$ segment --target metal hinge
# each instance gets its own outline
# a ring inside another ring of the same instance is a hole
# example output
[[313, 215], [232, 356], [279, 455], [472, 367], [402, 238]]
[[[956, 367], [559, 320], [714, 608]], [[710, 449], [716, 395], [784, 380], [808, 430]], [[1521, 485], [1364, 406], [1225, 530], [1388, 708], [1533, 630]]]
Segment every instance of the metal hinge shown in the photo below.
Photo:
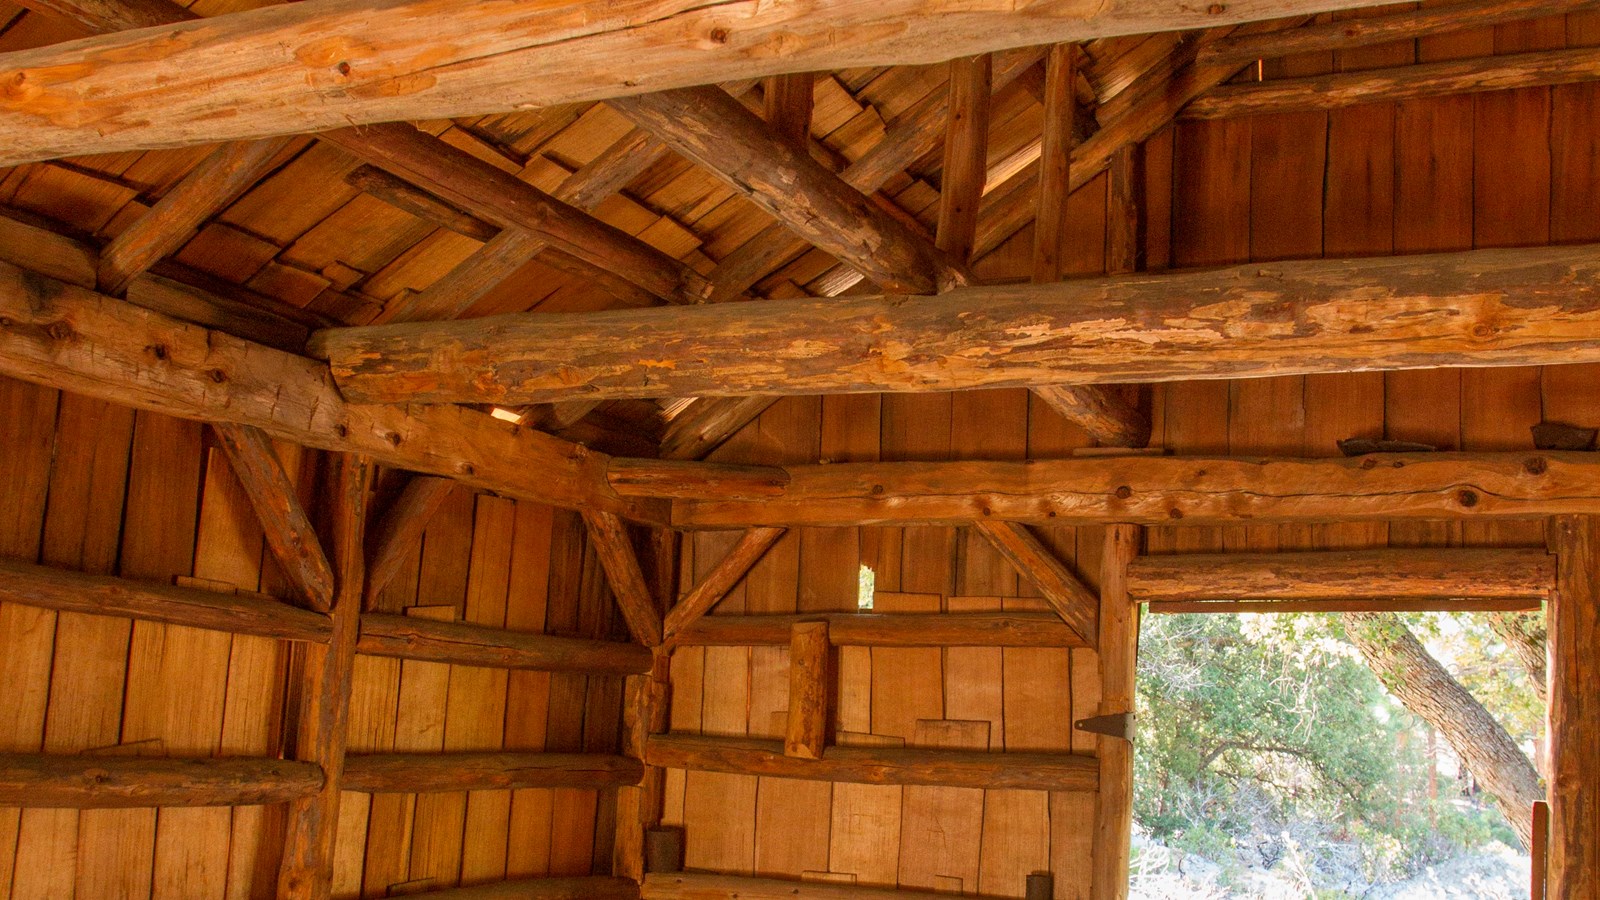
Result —
[[1133, 731], [1137, 716], [1133, 712], [1105, 715], [1075, 721], [1075, 729], [1120, 739], [1132, 743]]

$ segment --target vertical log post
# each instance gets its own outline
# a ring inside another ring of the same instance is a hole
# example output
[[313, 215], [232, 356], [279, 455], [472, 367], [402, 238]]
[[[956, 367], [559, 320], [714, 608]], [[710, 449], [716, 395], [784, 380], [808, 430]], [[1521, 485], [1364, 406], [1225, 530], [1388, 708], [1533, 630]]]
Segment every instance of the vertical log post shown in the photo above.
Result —
[[323, 787], [316, 795], [290, 803], [285, 850], [279, 872], [279, 898], [324, 900], [330, 896], [341, 780], [343, 771], [353, 669], [363, 595], [364, 567], [364, 533], [372, 467], [365, 458], [345, 453], [339, 458], [331, 528], [331, 550], [337, 579], [332, 614], [332, 634], [329, 646], [308, 645], [295, 759], [320, 765], [324, 773]]
[[1550, 741], [1548, 867], [1546, 889], [1549, 897], [1600, 897], [1600, 661], [1595, 642], [1600, 630], [1600, 517], [1562, 516], [1551, 522], [1550, 545], [1558, 557], [1557, 591], [1550, 605], [1548, 628], [1548, 732]]
[[[1138, 632], [1138, 608], [1128, 599], [1127, 568], [1140, 551], [1142, 528], [1129, 525], [1111, 525], [1106, 530], [1101, 588], [1098, 646], [1102, 694], [1098, 715], [1114, 715], [1133, 712]], [[1096, 806], [1096, 831], [1094, 843], [1092, 896], [1097, 900], [1122, 900], [1127, 897], [1131, 834], [1133, 775], [1131, 742], [1120, 738], [1103, 736], [1097, 739], [1100, 768], [1100, 786]]]
[[791, 631], [790, 658], [790, 694], [784, 752], [788, 756], [810, 759], [820, 759], [825, 746], [829, 707], [829, 660], [831, 649], [826, 621], [796, 622]]
[[950, 61], [949, 116], [944, 154], [937, 231], [937, 248], [964, 262], [971, 256], [975, 240], [979, 209], [987, 173], [987, 155], [992, 75], [992, 58], [986, 54]]
[[[613, 874], [642, 882], [647, 866], [650, 832], [660, 824], [665, 790], [665, 769], [646, 764], [640, 785], [618, 788], [616, 836], [613, 846]], [[647, 675], [629, 676], [625, 681], [623, 755], [642, 760], [649, 735], [665, 733], [668, 724], [670, 677], [670, 650], [655, 648], [652, 672]]]

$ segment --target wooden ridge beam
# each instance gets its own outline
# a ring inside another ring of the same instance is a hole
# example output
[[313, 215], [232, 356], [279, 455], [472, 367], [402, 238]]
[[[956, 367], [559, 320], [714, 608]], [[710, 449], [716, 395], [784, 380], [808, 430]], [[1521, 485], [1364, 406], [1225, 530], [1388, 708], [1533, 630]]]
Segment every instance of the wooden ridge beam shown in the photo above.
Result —
[[984, 518], [1055, 525], [1136, 524], [1144, 525], [1333, 522], [1484, 518], [1527, 518], [1584, 513], [1600, 505], [1600, 460], [1588, 453], [1455, 453], [1377, 454], [1356, 458], [1112, 457], [1025, 461], [850, 463], [788, 467], [790, 482], [783, 496], [755, 501], [675, 501], [672, 522], [678, 528], [837, 526], [889, 524], [962, 524]]
[[335, 589], [335, 576], [315, 529], [301, 504], [296, 486], [290, 479], [270, 441], [259, 429], [248, 425], [218, 424], [214, 431], [262, 526], [266, 542], [287, 578], [305, 603], [318, 612], [328, 612], [332, 607]]
[[786, 532], [785, 528], [753, 528], [746, 531], [734, 548], [703, 578], [678, 600], [665, 618], [664, 628], [666, 639], [671, 642], [713, 608], [736, 586]]
[[650, 671], [651, 652], [637, 644], [514, 631], [458, 622], [449, 622], [381, 613], [363, 614], [358, 652], [364, 655], [423, 660], [484, 667], [577, 672], [591, 674], [641, 674]]
[[1556, 559], [1543, 549], [1482, 549], [1405, 549], [1290, 553], [1188, 554], [1145, 556], [1132, 561], [1127, 574], [1127, 593], [1132, 602], [1444, 599], [1460, 598], [1541, 601], [1549, 597], [1556, 581]]
[[910, 302], [905, 297], [853, 297], [560, 315], [510, 315], [467, 322], [329, 329], [312, 336], [313, 353], [328, 359], [341, 389], [352, 402], [544, 402], [577, 396], [611, 399], [676, 396], [915, 392], [997, 387], [1236, 378], [1436, 367], [1522, 366], [1600, 361], [1600, 257], [1593, 246], [1488, 250], [1387, 258], [1260, 263], [1204, 272], [1106, 277], [1039, 285], [970, 287]]
[[1098, 762], [1092, 757], [1061, 753], [1010, 752], [1002, 753], [886, 747], [828, 747], [819, 760], [785, 756], [783, 741], [677, 734], [651, 736], [647, 744], [645, 762], [666, 768], [861, 784], [938, 786], [1001, 789], [1092, 792], [1098, 789]]
[[1436, 62], [1344, 73], [1269, 80], [1255, 83], [1219, 86], [1190, 103], [1180, 114], [1184, 119], [1212, 119], [1284, 112], [1333, 109], [1364, 103], [1387, 103], [1428, 97], [1584, 82], [1600, 79], [1600, 48], [1575, 48]]
[[1020, 574], [1039, 590], [1050, 607], [1084, 643], [1093, 646], [1100, 599], [1039, 540], [1025, 525], [1007, 521], [977, 520], [972, 525]]
[[604, 569], [615, 600], [630, 632], [638, 642], [646, 647], [657, 647], [663, 639], [662, 618], [627, 531], [627, 524], [614, 514], [584, 512], [583, 516], [591, 541]]
[[567, 788], [595, 790], [638, 784], [644, 772], [641, 762], [624, 756], [590, 753], [496, 752], [353, 754], [346, 757], [342, 789], [364, 793], [426, 793], [534, 788]]
[[609, 510], [651, 520], [656, 517], [617, 495], [605, 481], [606, 456], [529, 429], [521, 429], [480, 412], [457, 407], [404, 407], [357, 405], [342, 399], [323, 364], [154, 312], [0, 262], [0, 374], [117, 403], [202, 421], [252, 425], [276, 439], [327, 450], [364, 453], [384, 465], [452, 478], [474, 486], [552, 505]]
[[414, 555], [427, 525], [456, 487], [452, 479], [412, 474], [391, 506], [383, 514], [374, 528], [367, 569], [365, 606], [372, 607], [374, 599], [405, 566], [408, 555]]
[[678, 152], [707, 170], [788, 226], [795, 234], [853, 267], [887, 290], [929, 295], [950, 284], [966, 282], [967, 274], [944, 259], [928, 240], [878, 207], [875, 203], [814, 159], [809, 152], [775, 133], [741, 103], [720, 88], [708, 86], [674, 90], [613, 100], [611, 106]]
[[944, 900], [952, 895], [948, 893], [896, 888], [878, 888], [847, 884], [802, 881], [709, 873], [650, 873], [644, 879], [641, 897], [645, 900]]
[[859, 613], [705, 616], [677, 633], [676, 646], [781, 646], [789, 643], [794, 626], [805, 621], [827, 621], [830, 642], [836, 646], [913, 647], [1082, 647], [1088, 644], [1053, 612], [1011, 612], [1001, 613], [882, 614]]
[[1592, 0], [1467, 0], [1462, 2], [1419, 8], [1399, 8], [1394, 12], [1379, 16], [1345, 19], [1304, 26], [1274, 34], [1251, 34], [1226, 37], [1211, 43], [1200, 51], [1198, 58], [1202, 64], [1220, 63], [1243, 65], [1262, 59], [1273, 59], [1300, 54], [1342, 50], [1399, 40], [1403, 41], [1506, 23], [1592, 10]]
[[0, 112], [0, 166], [59, 157], [262, 137], [400, 120], [432, 120], [536, 108], [773, 74], [884, 65], [923, 64], [1019, 46], [1221, 25], [1359, 6], [1358, 0], [1241, 0], [1221, 8], [1176, 6], [1157, 0], [1137, 0], [1111, 7], [1080, 0], [1045, 0], [1022, 10], [929, 0], [887, 0], [878, 4], [829, 6], [798, 17], [792, 9], [648, 6], [620, 19], [610, 0], [589, 0], [548, 10], [461, 0], [394, 2], [376, 9], [364, 0], [318, 0], [314, 3], [274, 6], [0, 55], [0, 74], [13, 89]]
[[629, 878], [608, 876], [568, 876], [508, 880], [426, 892], [414, 895], [429, 900], [639, 900], [639, 882]]
[[228, 806], [273, 804], [315, 795], [324, 783], [323, 771], [314, 763], [262, 758], [168, 758], [125, 756], [82, 756], [0, 753], [0, 805], [11, 807], [96, 809], [113, 808]]

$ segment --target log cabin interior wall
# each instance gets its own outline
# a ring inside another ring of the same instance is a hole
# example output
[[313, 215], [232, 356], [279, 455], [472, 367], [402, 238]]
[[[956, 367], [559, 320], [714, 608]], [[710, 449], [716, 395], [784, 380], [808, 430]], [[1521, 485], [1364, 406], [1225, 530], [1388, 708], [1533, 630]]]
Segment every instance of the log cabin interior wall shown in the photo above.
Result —
[[[1362, 256], [1600, 240], [1600, 84], [1582, 83], [1240, 118], [1181, 120], [1143, 142], [1143, 268], [1153, 270], [1296, 258]], [[0, 379], [0, 555], [83, 571], [285, 596], [288, 590], [226, 458], [199, 424]], [[1094, 880], [1096, 793], [844, 784], [669, 769], [662, 821], [684, 826], [689, 868], [1021, 897], [1027, 874], [1052, 870], [1057, 898], [1108, 896]], [[184, 272], [259, 291], [310, 324], [396, 321], [445, 308], [470, 316], [521, 310], [582, 311], [620, 302], [562, 260], [501, 262], [500, 279], [429, 295], [457, 265], [509, 239], [464, 214], [449, 228], [333, 144], [294, 138], [275, 155], [262, 178], [172, 255]], [[192, 756], [277, 754], [287, 745], [297, 652], [269, 639], [0, 604], [0, 751]], [[1543, 420], [1600, 426], [1599, 367], [1424, 370], [1169, 384], [1151, 390], [1152, 444], [1178, 454], [1334, 456], [1341, 437], [1391, 438], [1462, 450], [1529, 450], [1529, 427]], [[1092, 648], [844, 648], [838, 651], [832, 723], [837, 744], [1096, 753], [1097, 739], [1071, 727], [1100, 709], [1100, 660]], [[613, 791], [524, 789], [423, 794], [345, 794], [339, 823], [334, 895], [368, 896], [533, 875], [610, 874], [618, 805]], [[271, 896], [284, 823], [278, 806], [198, 809], [0, 810], [0, 897]], [[628, 636], [578, 514], [456, 488], [375, 607], [515, 629], [625, 640]], [[603, 219], [705, 273], [772, 222], [719, 181], [641, 136], [603, 103], [430, 125], [444, 141], [551, 191], [608, 152], [634, 168], [587, 205]], [[515, 749], [615, 753], [622, 745], [623, 679], [358, 657], [351, 709], [351, 752]], [[856, 610], [860, 566], [875, 572], [877, 612], [1047, 610], [1037, 591], [971, 527], [792, 528], [711, 615]], [[1007, 391], [781, 399], [709, 456], [727, 462], [1058, 458], [1095, 442], [1036, 395]], [[26, 164], [0, 173], [0, 206], [103, 240], [119, 235], [207, 153], [198, 148]], [[788, 647], [679, 647], [672, 659], [670, 725], [676, 733], [783, 738], [788, 697]], [[1147, 552], [1395, 546], [1543, 546], [1542, 522], [1470, 522], [1149, 528]], [[1032, 273], [1031, 172], [1008, 168], [1040, 134], [1038, 75], [998, 87], [991, 111], [990, 190], [979, 223], [974, 268], [986, 280], [1024, 280]], [[1266, 62], [1266, 79], [1600, 44], [1600, 14], [1577, 14]], [[919, 102], [944, 90], [944, 66], [846, 71], [816, 78], [812, 131], [839, 163], [858, 159]], [[1102, 173], [1075, 192], [1068, 205], [1065, 270], [1094, 275], [1108, 269], [1108, 179]], [[582, 421], [546, 420], [621, 455], [652, 455], [663, 425], [616, 401]], [[768, 298], [870, 290], [814, 249], [750, 283]], [[929, 231], [938, 219], [939, 152], [930, 148], [881, 181], [882, 193]], [[1093, 587], [1099, 582], [1104, 528], [1042, 527], [1033, 531]], [[64, 21], [0, 4], [0, 51], [77, 37]], [[682, 541], [680, 590], [704, 576], [738, 540], [738, 533], [699, 532]], [[310, 501], [317, 494], [317, 452], [277, 447]], [[1140, 41], [1098, 45], [1108, 59], [1138, 52]]]

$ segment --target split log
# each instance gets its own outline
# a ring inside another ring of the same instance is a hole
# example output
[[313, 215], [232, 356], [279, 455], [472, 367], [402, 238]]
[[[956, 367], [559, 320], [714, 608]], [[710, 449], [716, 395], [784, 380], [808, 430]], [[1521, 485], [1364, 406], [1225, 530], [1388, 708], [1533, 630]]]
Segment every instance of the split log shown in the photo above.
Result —
[[1218, 87], [1187, 106], [1180, 115], [1186, 119], [1210, 119], [1294, 111], [1334, 109], [1362, 103], [1389, 103], [1427, 97], [1575, 83], [1600, 79], [1600, 49], [1580, 48], [1512, 54], [1419, 64], [1355, 72], [1271, 80]]
[[1054, 525], [1135, 524], [1265, 524], [1480, 518], [1527, 518], [1588, 512], [1600, 502], [1600, 462], [1592, 453], [1535, 453], [1388, 454], [1322, 459], [1134, 456], [1019, 462], [998, 461], [853, 463], [786, 467], [791, 479], [782, 496], [754, 501], [675, 501], [672, 514], [675, 528], [704, 528], [944, 524], [959, 525], [985, 518]]
[[607, 456], [464, 408], [361, 406], [342, 399], [322, 364], [143, 309], [0, 262], [0, 374], [122, 404], [192, 419], [256, 426], [273, 438], [327, 450], [362, 453], [385, 465], [444, 476], [520, 498], [562, 506], [621, 511], [632, 508], [605, 483]]
[[634, 644], [511, 631], [457, 622], [438, 621], [390, 614], [370, 613], [363, 615], [357, 651], [365, 655], [424, 660], [485, 667], [576, 672], [590, 674], [641, 674], [650, 671], [651, 659], [648, 649]]
[[1095, 632], [1100, 598], [1088, 589], [1026, 526], [1011, 522], [980, 520], [974, 522], [974, 528], [1036, 588], [1055, 612], [1082, 641], [1092, 646], [1091, 637]]
[[876, 888], [837, 883], [796, 881], [715, 874], [687, 873], [661, 874], [652, 873], [645, 878], [642, 891], [643, 900], [946, 900], [952, 895], [948, 893], [890, 888]]
[[1592, 516], [1569, 516], [1552, 521], [1549, 530], [1551, 548], [1559, 558], [1559, 584], [1549, 614], [1549, 701], [1546, 720], [1549, 737], [1549, 775], [1548, 896], [1561, 898], [1600, 896], [1600, 845], [1593, 832], [1600, 820], [1600, 788], [1595, 777], [1600, 768], [1600, 667], [1596, 660], [1594, 642], [1600, 623], [1600, 520]]
[[222, 423], [213, 429], [250, 501], [269, 547], [288, 580], [308, 605], [316, 611], [327, 612], [332, 606], [335, 587], [334, 573], [324, 552], [315, 529], [301, 504], [296, 486], [290, 479], [269, 439], [257, 427]]
[[406, 753], [384, 754], [356, 754], [346, 757], [342, 789], [364, 793], [423, 793], [534, 788], [567, 788], [598, 790], [639, 783], [644, 769], [639, 761], [616, 755], [559, 753], [480, 752], [429, 754]]
[[1400, 549], [1301, 553], [1219, 554], [1190, 554], [1145, 556], [1133, 561], [1127, 574], [1127, 592], [1132, 601], [1244, 601], [1440, 599], [1463, 598], [1543, 601], [1555, 587], [1556, 559], [1542, 549]]
[[259, 805], [294, 800], [316, 794], [323, 784], [323, 772], [316, 764], [274, 759], [230, 758], [178, 759], [128, 756], [59, 756], [24, 754], [0, 754], [0, 806], [31, 808], [70, 808], [85, 809], [171, 806], [180, 807]]
[[0, 558], [0, 601], [42, 608], [104, 616], [116, 616], [238, 634], [326, 644], [332, 629], [328, 617], [259, 594], [229, 594], [153, 584], [34, 565]]
[[831, 650], [826, 619], [819, 621], [797, 622], [793, 627], [790, 641], [789, 700], [786, 731], [783, 751], [786, 756], [814, 760], [821, 758], [825, 748], [831, 703], [830, 660]]
[[1358, 0], [1246, 0], [1210, 7], [1141, 0], [1110, 6], [1082, 0], [1050, 0], [1019, 9], [927, 0], [898, 0], [797, 11], [785, 6], [740, 10], [648, 4], [620, 17], [611, 0], [594, 0], [543, 9], [460, 0], [392, 3], [375, 9], [368, 0], [324, 0], [312, 5], [286, 4], [3, 55], [0, 76], [13, 88], [0, 118], [0, 166], [48, 158], [225, 141], [390, 121], [443, 119], [604, 99], [628, 94], [791, 72], [935, 62], [1013, 47], [1212, 26], [1348, 8]]
[[[1054, 613], [1011, 612], [1003, 613], [894, 614], [845, 613], [822, 614], [821, 618], [828, 623], [830, 642], [836, 646], [917, 647], [1084, 647], [1087, 643]], [[800, 616], [768, 615], [707, 616], [675, 633], [676, 646], [780, 646], [789, 643], [792, 627], [802, 621], [819, 619], [817, 613]]]
[[572, 876], [509, 880], [414, 894], [425, 900], [639, 900], [639, 883], [633, 879], [607, 876]]
[[1567, 364], [1600, 360], [1600, 257], [1593, 247], [1552, 247], [1351, 260], [1260, 263], [1214, 271], [1099, 278], [1045, 285], [971, 287], [928, 298], [856, 297], [557, 315], [521, 314], [462, 322], [329, 329], [313, 335], [314, 353], [330, 360], [340, 387], [352, 402], [530, 403], [575, 398], [605, 399], [719, 395], [914, 392], [1043, 385], [1214, 379], [1438, 367]]
[[583, 512], [591, 542], [605, 571], [613, 596], [630, 632], [638, 642], [647, 647], [659, 646], [663, 637], [662, 619], [623, 521], [614, 514]]
[[650, 737], [645, 762], [662, 767], [757, 776], [882, 785], [911, 785], [1057, 791], [1097, 791], [1099, 763], [1093, 757], [1059, 753], [1004, 753], [880, 747], [830, 747], [816, 760], [784, 756], [783, 741], [673, 734]]
[[697, 584], [677, 602], [665, 617], [665, 632], [669, 640], [676, 641], [678, 636], [706, 614], [732, 590], [786, 532], [784, 528], [755, 528], [747, 531], [731, 551]]

